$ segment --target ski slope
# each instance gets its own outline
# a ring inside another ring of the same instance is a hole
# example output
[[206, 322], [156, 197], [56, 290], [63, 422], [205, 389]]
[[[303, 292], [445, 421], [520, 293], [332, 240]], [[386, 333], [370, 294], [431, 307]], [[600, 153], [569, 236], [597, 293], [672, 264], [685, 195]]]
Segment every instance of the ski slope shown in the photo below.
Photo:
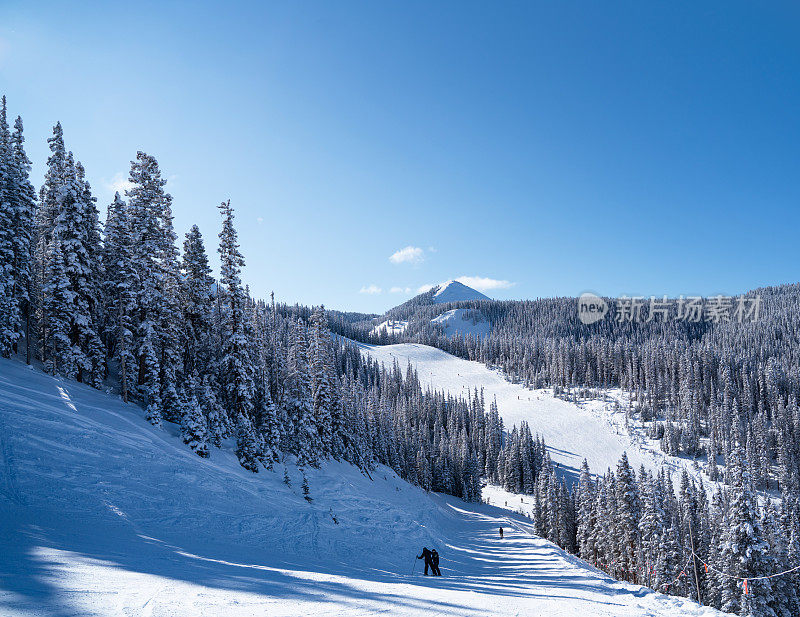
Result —
[[[140, 408], [76, 383], [57, 380], [12, 361], [0, 360], [0, 614], [5, 617], [109, 615], [127, 617], [348, 615], [354, 617], [379, 614], [406, 616], [594, 615], [619, 617], [717, 615], [713, 610], [635, 586], [614, 581], [531, 533], [529, 522], [505, 508], [464, 503], [454, 498], [428, 494], [399, 480], [387, 467], [374, 470], [371, 480], [351, 466], [333, 461], [308, 474], [313, 502], [301, 497], [299, 471], [290, 463], [291, 488], [282, 482], [284, 465], [255, 475], [240, 468], [228, 444], [202, 460], [182, 445], [172, 424], [158, 430], [147, 423]], [[423, 545], [439, 549], [443, 578], [424, 577], [415, 556]], [[496, 531], [501, 524], [508, 532], [501, 542]]]
[[598, 401], [579, 405], [554, 397], [551, 389], [531, 390], [507, 380], [499, 371], [490, 369], [481, 363], [460, 359], [434, 347], [409, 343], [381, 346], [359, 344], [364, 353], [390, 367], [396, 360], [403, 369], [410, 363], [416, 368], [422, 386], [450, 392], [455, 395], [464, 394], [483, 388], [487, 406], [494, 397], [497, 401], [499, 412], [507, 427], [525, 420], [529, 423], [532, 432], [543, 436], [553, 461], [557, 464], [559, 473], [573, 480], [577, 478], [583, 459], [587, 460], [592, 471], [599, 474], [610, 468], [615, 469], [622, 453], [626, 452], [630, 463], [637, 471], [640, 465], [656, 471], [666, 464], [674, 471], [684, 467], [697, 474], [687, 460], [664, 455], [651, 444], [646, 445], [641, 437], [627, 432], [612, 415], [606, 404]]
[[[475, 338], [481, 338], [488, 335], [491, 329], [491, 323], [478, 311], [469, 311], [465, 309], [452, 309], [441, 314], [431, 320], [431, 322], [442, 326], [447, 337], [451, 338], [457, 334], [464, 336], [471, 336]], [[470, 317], [470, 313], [474, 316]]]

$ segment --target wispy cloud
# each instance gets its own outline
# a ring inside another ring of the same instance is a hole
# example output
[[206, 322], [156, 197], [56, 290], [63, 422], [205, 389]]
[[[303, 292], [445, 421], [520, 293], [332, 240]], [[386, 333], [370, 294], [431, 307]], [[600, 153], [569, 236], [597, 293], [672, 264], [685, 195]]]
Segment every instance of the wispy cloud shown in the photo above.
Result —
[[382, 289], [377, 285], [371, 284], [372, 285], [362, 287], [358, 292], [362, 294], [375, 295], [382, 293]]
[[408, 246], [395, 252], [389, 257], [389, 261], [395, 264], [409, 263], [418, 264], [424, 261], [424, 251], [421, 247]]
[[412, 290], [410, 287], [405, 287], [395, 286], [390, 289], [390, 293], [401, 293], [410, 294]]
[[424, 293], [431, 290], [432, 288], [437, 286], [437, 284], [424, 284], [417, 289], [417, 293], [419, 294]]
[[501, 280], [477, 276], [462, 276], [455, 279], [457, 281], [479, 291], [486, 291], [500, 289], [508, 289], [516, 285], [516, 283], [506, 280]]
[[117, 172], [110, 181], [104, 181], [103, 183], [107, 191], [112, 195], [118, 191], [123, 198], [125, 195], [125, 191], [131, 189], [133, 185], [128, 179], [127, 175], [123, 172]]

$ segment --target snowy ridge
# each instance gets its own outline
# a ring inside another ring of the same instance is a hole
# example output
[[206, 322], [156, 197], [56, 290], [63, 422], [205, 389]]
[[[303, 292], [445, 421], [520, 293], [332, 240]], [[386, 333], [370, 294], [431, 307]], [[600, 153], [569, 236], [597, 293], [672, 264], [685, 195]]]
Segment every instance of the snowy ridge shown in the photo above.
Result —
[[[332, 462], [308, 473], [313, 501], [309, 503], [300, 494], [298, 469], [288, 464], [292, 487], [282, 484], [283, 466], [254, 475], [240, 467], [228, 444], [204, 461], [179, 442], [175, 427], [152, 428], [139, 408], [82, 385], [51, 378], [15, 362], [0, 359], [0, 596], [0, 614], [8, 617], [87, 615], [141, 616], [226, 615], [366, 615], [382, 613], [405, 616], [453, 615], [580, 614], [627, 616], [717, 615], [684, 599], [665, 596], [637, 586], [616, 582], [531, 533], [527, 520], [504, 509], [426, 493], [399, 480], [388, 468], [378, 468], [370, 479], [350, 465]], [[442, 556], [443, 578], [424, 578], [414, 557], [423, 545], [437, 548]], [[508, 531], [502, 542], [496, 532], [501, 525]]]

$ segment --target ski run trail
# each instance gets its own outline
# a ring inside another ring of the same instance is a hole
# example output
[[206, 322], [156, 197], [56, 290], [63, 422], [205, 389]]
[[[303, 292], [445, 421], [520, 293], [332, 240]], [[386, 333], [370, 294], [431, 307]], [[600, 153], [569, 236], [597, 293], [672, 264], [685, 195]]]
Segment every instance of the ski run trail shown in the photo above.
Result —
[[577, 482], [582, 462], [586, 459], [593, 474], [603, 474], [608, 468], [615, 470], [624, 451], [636, 471], [642, 466], [655, 472], [663, 468], [673, 473], [681, 473], [684, 469], [692, 476], [703, 481], [709, 489], [715, 486], [690, 459], [665, 455], [660, 449], [656, 440], [649, 439], [642, 427], [633, 425], [625, 427], [624, 408], [628, 400], [620, 390], [610, 390], [605, 393], [606, 400], [588, 400], [575, 403], [554, 396], [552, 389], [530, 389], [507, 380], [499, 370], [489, 368], [483, 364], [458, 358], [437, 348], [420, 344], [404, 343], [384, 346], [358, 344], [363, 353], [390, 368], [396, 361], [403, 371], [409, 363], [416, 369], [422, 388], [447, 392], [457, 396], [467, 396], [483, 389], [486, 406], [495, 398], [506, 429], [527, 420], [533, 434], [542, 436], [559, 475], [566, 478], [568, 483]]
[[[687, 616], [720, 614], [687, 601], [614, 580], [531, 533], [530, 521], [498, 505], [467, 504], [455, 498], [427, 493], [400, 480], [389, 468], [376, 468], [371, 479], [351, 466], [331, 461], [308, 473], [313, 501], [303, 499], [298, 469], [288, 462], [291, 487], [283, 484], [284, 465], [255, 474], [240, 468], [229, 442], [206, 459], [199, 458], [180, 442], [175, 425], [152, 428], [139, 407], [79, 384], [55, 379], [14, 361], [0, 360], [0, 614], [4, 617], [110, 615], [128, 617], [382, 615], [415, 616]], [[598, 433], [596, 444], [573, 443], [567, 459], [572, 465], [584, 455], [602, 462], [606, 437]], [[443, 577], [425, 577], [416, 556], [424, 545], [440, 552]], [[491, 502], [519, 500], [490, 486]], [[536, 431], [540, 417], [528, 418]], [[506, 529], [506, 538], [500, 541], [498, 527]], [[553, 447], [549, 423], [545, 435]], [[507, 409], [507, 422], [518, 412]]]

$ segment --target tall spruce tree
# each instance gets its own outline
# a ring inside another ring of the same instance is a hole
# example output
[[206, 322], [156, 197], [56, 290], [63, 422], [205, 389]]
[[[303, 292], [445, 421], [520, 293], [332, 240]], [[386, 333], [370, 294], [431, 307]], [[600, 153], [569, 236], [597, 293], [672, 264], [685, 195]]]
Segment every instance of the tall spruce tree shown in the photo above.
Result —
[[248, 351], [249, 347], [245, 321], [246, 298], [241, 282], [240, 274], [245, 262], [239, 250], [238, 236], [234, 226], [234, 214], [229, 200], [219, 206], [223, 222], [219, 247], [221, 276], [218, 292], [220, 299], [222, 344], [217, 372], [222, 394], [222, 402], [229, 416], [236, 419], [237, 453], [243, 466], [252, 471], [257, 471], [258, 439], [252, 420], [254, 409], [255, 386], [253, 377], [254, 371]]

